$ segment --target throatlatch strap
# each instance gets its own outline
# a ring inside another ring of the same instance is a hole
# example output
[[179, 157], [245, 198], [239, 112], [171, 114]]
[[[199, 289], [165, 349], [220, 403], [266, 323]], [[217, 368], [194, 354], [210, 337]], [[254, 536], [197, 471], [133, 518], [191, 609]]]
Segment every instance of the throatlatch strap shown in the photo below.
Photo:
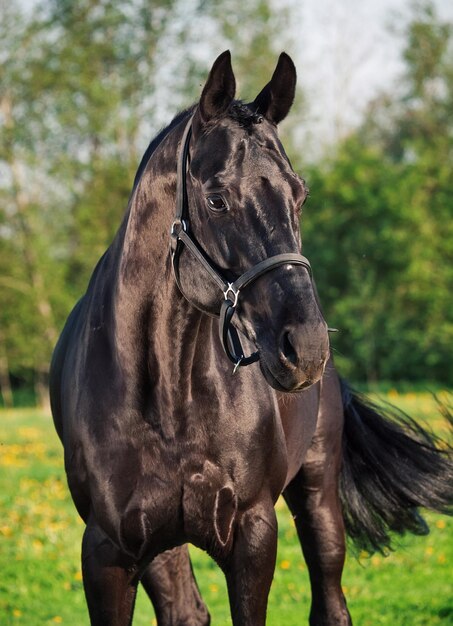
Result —
[[177, 166], [177, 191], [176, 204], [175, 221], [179, 221], [187, 217], [187, 209], [188, 205], [186, 181], [187, 163], [189, 152], [189, 148], [192, 131], [192, 115], [185, 126], [181, 142], [182, 149], [180, 151]]

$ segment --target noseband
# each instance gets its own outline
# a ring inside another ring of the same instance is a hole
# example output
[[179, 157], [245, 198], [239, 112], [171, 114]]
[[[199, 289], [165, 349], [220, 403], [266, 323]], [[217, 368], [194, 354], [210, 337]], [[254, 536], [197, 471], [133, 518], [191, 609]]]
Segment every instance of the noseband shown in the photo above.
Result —
[[190, 141], [192, 129], [192, 116], [186, 125], [181, 142], [182, 147], [179, 153], [177, 168], [176, 213], [170, 230], [172, 263], [176, 283], [184, 296], [180, 281], [179, 270], [179, 257], [183, 244], [206, 270], [217, 284], [222, 291], [224, 296], [220, 311], [219, 328], [219, 334], [225, 353], [234, 364], [233, 374], [239, 366], [245, 366], [257, 361], [259, 357], [258, 350], [246, 358], [236, 328], [231, 324], [238, 302], [240, 292], [262, 275], [279, 266], [288, 264], [305, 266], [311, 277], [311, 267], [308, 259], [299, 254], [291, 253], [278, 254], [262, 261], [245, 272], [232, 283], [226, 280], [216, 268], [206, 253], [190, 235], [186, 178]]

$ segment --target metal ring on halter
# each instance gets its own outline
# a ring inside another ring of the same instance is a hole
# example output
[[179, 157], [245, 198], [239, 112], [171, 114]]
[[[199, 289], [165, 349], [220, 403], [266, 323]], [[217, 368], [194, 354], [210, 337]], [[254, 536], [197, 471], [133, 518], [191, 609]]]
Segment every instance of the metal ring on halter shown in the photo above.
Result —
[[[228, 283], [228, 285], [227, 289], [223, 292], [225, 300], [230, 300], [231, 304], [233, 308], [236, 308], [240, 291], [239, 289], [235, 289], [234, 285], [232, 283]], [[229, 296], [230, 293], [234, 295], [232, 300]]]
[[237, 371], [239, 367], [244, 359], [244, 357], [240, 357], [237, 361], [233, 368], [232, 373], [233, 375], [236, 374]]
[[[182, 230], [187, 233], [188, 232], [188, 228], [187, 223], [184, 219], [175, 219], [171, 225], [170, 234], [173, 237], [177, 237], [177, 236], [181, 230]], [[179, 226], [181, 227], [178, 231], [177, 228]]]

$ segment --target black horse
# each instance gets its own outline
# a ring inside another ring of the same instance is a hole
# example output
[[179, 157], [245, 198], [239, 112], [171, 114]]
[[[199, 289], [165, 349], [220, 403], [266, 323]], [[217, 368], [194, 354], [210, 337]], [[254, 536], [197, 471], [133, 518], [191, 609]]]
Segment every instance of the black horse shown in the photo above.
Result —
[[291, 58], [282, 53], [272, 79], [251, 104], [234, 100], [235, 80], [228, 51], [215, 61], [198, 104], [178, 115], [151, 143], [140, 165], [126, 215], [114, 241], [97, 265], [87, 291], [69, 317], [54, 354], [51, 371], [51, 401], [56, 428], [64, 446], [67, 477], [73, 500], [86, 525], [82, 548], [83, 581], [92, 625], [121, 626], [131, 623], [136, 590], [140, 580], [153, 601], [159, 625], [208, 625], [210, 617], [198, 593], [185, 544], [189, 542], [209, 552], [225, 573], [234, 625], [265, 625], [267, 600], [276, 558], [277, 526], [274, 505], [282, 491], [293, 514], [310, 574], [312, 589], [311, 625], [351, 624], [340, 584], [345, 552], [345, 526], [356, 540], [375, 549], [387, 545], [389, 530], [425, 530], [416, 508], [420, 505], [443, 511], [452, 500], [451, 463], [422, 429], [389, 421], [355, 395], [338, 379], [330, 354], [327, 327], [320, 310], [308, 260], [301, 255], [299, 216], [307, 191], [304, 181], [294, 173], [277, 135], [277, 124], [287, 115], [294, 98], [296, 75]]

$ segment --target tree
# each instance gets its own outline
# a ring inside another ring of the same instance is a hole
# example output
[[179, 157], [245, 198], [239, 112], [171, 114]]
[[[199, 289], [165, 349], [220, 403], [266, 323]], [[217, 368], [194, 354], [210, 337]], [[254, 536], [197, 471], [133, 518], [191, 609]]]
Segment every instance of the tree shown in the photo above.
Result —
[[[93, 267], [112, 239], [126, 207], [135, 172], [141, 155], [162, 117], [158, 112], [165, 109], [165, 122], [169, 122], [172, 114], [198, 97], [200, 79], [220, 49], [238, 41], [235, 63], [238, 73], [250, 75], [249, 60], [253, 58], [254, 75], [261, 89], [277, 57], [268, 45], [278, 25], [264, 0], [246, 5], [230, 0], [228, 13], [214, 0], [194, 5], [192, 22], [186, 18], [187, 5], [179, 0], [137, 0], [133, 2], [92, 0], [53, 0], [38, 4], [27, 16], [16, 5], [0, 0], [0, 35], [3, 43], [0, 96], [1, 135], [0, 140], [0, 254], [0, 284], [3, 292], [0, 316], [0, 382], [4, 399], [8, 396], [9, 372], [17, 380], [34, 385], [39, 403], [47, 402], [47, 373], [52, 350], [69, 310], [84, 291]], [[171, 55], [186, 62], [178, 71], [183, 82], [179, 83], [173, 74], [169, 78], [171, 89], [165, 94], [163, 66], [168, 69]], [[216, 35], [206, 48], [205, 63], [199, 57], [199, 26], [203, 21]], [[256, 23], [250, 55], [249, 29], [244, 20]], [[260, 62], [266, 70], [264, 78], [255, 70]], [[234, 15], [239, 19], [236, 30], [231, 28]]]
[[[0, 282], [6, 294], [1, 318], [2, 360], [16, 375], [29, 381], [31, 374], [40, 403], [47, 402], [47, 373], [51, 354], [64, 319], [73, 303], [83, 292], [89, 270], [110, 241], [125, 207], [141, 148], [141, 126], [148, 109], [145, 105], [151, 80], [143, 81], [152, 66], [152, 52], [166, 16], [151, 21], [147, 2], [136, 2], [129, 8], [123, 3], [86, 0], [78, 3], [56, 2], [38, 6], [28, 19], [11, 3], [1, 2], [1, 37], [4, 45], [1, 80], [0, 107], [3, 130], [0, 142], [0, 166], [3, 173], [1, 186], [0, 245], [2, 256]], [[154, 10], [167, 7], [165, 0], [160, 4], [154, 3]], [[18, 320], [18, 299], [21, 306]]]
[[440, 23], [432, 7], [420, 8], [407, 28], [404, 56], [407, 65], [402, 89], [397, 96], [386, 94], [373, 103], [361, 127], [338, 146], [335, 156], [310, 172], [311, 187], [315, 190], [304, 223], [307, 252], [313, 260], [329, 322], [342, 330], [335, 342], [344, 370], [356, 379], [398, 379], [425, 380], [430, 378], [446, 383], [450, 382], [453, 371], [448, 349], [453, 339], [453, 315], [448, 302], [453, 281], [453, 178], [453, 124], [450, 112], [453, 108], [453, 65], [451, 25]]

